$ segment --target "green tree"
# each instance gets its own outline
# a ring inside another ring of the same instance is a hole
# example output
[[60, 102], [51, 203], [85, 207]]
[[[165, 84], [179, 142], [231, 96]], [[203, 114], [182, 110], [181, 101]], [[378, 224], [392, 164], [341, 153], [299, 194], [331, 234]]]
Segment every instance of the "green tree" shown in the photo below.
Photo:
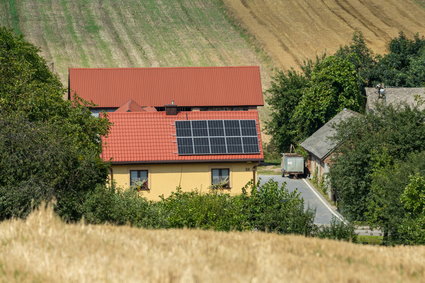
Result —
[[305, 90], [309, 85], [309, 79], [305, 73], [299, 73], [294, 70], [290, 70], [286, 72], [281, 71], [277, 73], [272, 82], [270, 88], [266, 91], [270, 94], [267, 101], [272, 111], [271, 114], [271, 118], [266, 125], [266, 130], [268, 134], [272, 136], [271, 142], [280, 152], [287, 151], [296, 138], [296, 125], [289, 122], [293, 115], [295, 107], [297, 106]]
[[310, 86], [305, 91], [300, 101], [296, 107], [292, 118], [290, 122], [296, 124], [297, 137], [301, 140], [309, 136], [333, 117], [344, 108], [348, 108], [355, 111], [361, 111], [364, 104], [360, 91], [358, 83], [358, 76], [354, 65], [347, 60], [334, 56], [330, 56], [317, 64], [313, 70], [311, 77]]
[[378, 83], [383, 83], [388, 86], [407, 87], [417, 87], [425, 85], [425, 63], [424, 59], [425, 45], [425, 38], [417, 35], [412, 39], [407, 38], [405, 34], [401, 32], [398, 37], [391, 40], [388, 47], [388, 53], [382, 56], [376, 57], [377, 63], [375, 67], [372, 71], [374, 74], [374, 80], [372, 85]]
[[[401, 194], [400, 190], [405, 187], [406, 183], [399, 183], [405, 180], [401, 176], [395, 177], [394, 165], [405, 161], [410, 154], [425, 151], [425, 111], [418, 108], [405, 105], [404, 107], [382, 106], [378, 107], [376, 111], [360, 117], [356, 117], [340, 124], [338, 128], [337, 140], [341, 145], [338, 149], [333, 165], [330, 171], [330, 178], [333, 189], [337, 196], [338, 206], [347, 217], [353, 220], [366, 220], [368, 215], [368, 220], [374, 224], [382, 227], [393, 214], [395, 222], [396, 214], [391, 210], [398, 200]], [[424, 163], [412, 162], [418, 166]]]
[[[93, 117], [84, 101], [77, 99], [71, 102], [63, 99], [65, 91], [57, 76], [50, 72], [45, 60], [39, 54], [39, 49], [25, 41], [23, 37], [14, 34], [6, 28], [0, 28], [0, 120], [4, 125], [0, 135], [2, 148], [2, 159], [0, 169], [0, 185], [9, 191], [20, 191], [20, 184], [35, 184], [39, 187], [44, 186], [47, 191], [54, 192], [54, 196], [57, 200], [57, 211], [67, 219], [74, 220], [80, 217], [82, 212], [78, 210], [85, 192], [94, 189], [95, 183], [104, 183], [106, 178], [107, 167], [100, 158], [102, 146], [100, 137], [108, 132], [109, 122], [105, 119]], [[63, 153], [57, 152], [58, 142], [63, 148]], [[46, 195], [45, 199], [52, 197], [52, 192]], [[32, 174], [24, 174], [25, 169]], [[58, 166], [46, 166], [50, 163]], [[38, 156], [37, 152], [44, 153]], [[18, 127], [21, 122], [22, 128]], [[85, 175], [90, 172], [91, 176]]]
[[[366, 214], [368, 222], [380, 228], [384, 231], [384, 243], [390, 244], [405, 243], [401, 240], [400, 229], [402, 223], [406, 221], [406, 218], [411, 218], [406, 208], [410, 208], [409, 205], [420, 204], [421, 199], [416, 199], [414, 203], [410, 202], [411, 197], [415, 195], [417, 187], [413, 187], [419, 183], [412, 183], [418, 179], [412, 179], [412, 175], [418, 175], [420, 176], [425, 174], [425, 151], [409, 154], [406, 160], [396, 160], [387, 153], [382, 154], [380, 160], [384, 162], [377, 162], [374, 159], [374, 165], [375, 169], [372, 174], [372, 178], [370, 196], [368, 202], [368, 211]], [[406, 192], [406, 187], [411, 188], [406, 195], [410, 199], [403, 199], [401, 196]], [[412, 214], [413, 218], [417, 219], [417, 215]], [[406, 202], [403, 206], [403, 200]]]
[[[409, 182], [401, 196], [401, 201], [407, 213], [407, 214], [400, 226], [398, 230], [400, 241], [405, 244], [418, 244], [425, 245], [425, 174], [416, 173], [416, 174], [410, 176]], [[423, 156], [424, 160], [425, 156]]]
[[347, 45], [340, 47], [335, 54], [336, 56], [349, 61], [353, 64], [358, 74], [359, 82], [359, 87], [361, 91], [365, 86], [369, 86], [372, 82], [377, 80], [372, 76], [374, 75], [372, 71], [376, 65], [376, 61], [373, 52], [368, 48], [363, 35], [361, 32], [354, 32], [351, 43]]

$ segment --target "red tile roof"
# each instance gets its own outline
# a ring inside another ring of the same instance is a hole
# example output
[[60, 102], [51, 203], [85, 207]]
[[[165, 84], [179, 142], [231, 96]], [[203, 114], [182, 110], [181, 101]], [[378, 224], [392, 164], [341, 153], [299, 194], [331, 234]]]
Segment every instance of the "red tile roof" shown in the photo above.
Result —
[[185, 67], [163, 68], [70, 68], [69, 72], [70, 96], [76, 93], [84, 99], [92, 102], [101, 108], [114, 107], [119, 107], [131, 99], [142, 106], [151, 106], [160, 107], [173, 102], [179, 106], [259, 106], [264, 104], [263, 100], [259, 66], [244, 66], [242, 67]]
[[[188, 162], [234, 161], [256, 161], [263, 160], [258, 112], [255, 110], [251, 111], [205, 111], [181, 112], [174, 116], [168, 115], [163, 111], [159, 112], [134, 112], [120, 113], [112, 112], [106, 114], [113, 124], [108, 136], [103, 138], [104, 147], [103, 148], [102, 158], [106, 161], [110, 161], [118, 163], [147, 163]], [[205, 155], [182, 156], [178, 155], [175, 122], [177, 120], [214, 120], [216, 119], [253, 119], [257, 121], [257, 128], [260, 150], [259, 154]]]
[[144, 111], [141, 106], [136, 103], [135, 101], [130, 99], [130, 100], [123, 105], [118, 108], [115, 112], [140, 112]]

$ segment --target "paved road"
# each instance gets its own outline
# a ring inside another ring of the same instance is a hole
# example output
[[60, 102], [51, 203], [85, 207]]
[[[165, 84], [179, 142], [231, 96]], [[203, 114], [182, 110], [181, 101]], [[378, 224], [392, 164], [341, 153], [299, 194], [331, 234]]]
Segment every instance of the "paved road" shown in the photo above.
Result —
[[313, 188], [308, 185], [305, 180], [301, 179], [292, 179], [286, 178], [276, 175], [260, 175], [261, 183], [264, 183], [272, 179], [276, 181], [280, 184], [287, 182], [286, 188], [291, 192], [296, 189], [300, 192], [301, 196], [304, 200], [305, 207], [312, 208], [316, 210], [316, 214], [314, 222], [317, 224], [330, 224], [333, 217], [339, 217], [339, 219], [343, 219], [341, 215], [332, 209], [325, 199]]

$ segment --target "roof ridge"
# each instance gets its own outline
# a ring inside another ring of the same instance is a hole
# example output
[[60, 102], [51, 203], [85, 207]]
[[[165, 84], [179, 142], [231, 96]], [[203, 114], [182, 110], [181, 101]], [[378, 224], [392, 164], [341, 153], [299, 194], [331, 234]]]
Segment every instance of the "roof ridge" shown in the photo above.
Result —
[[260, 66], [256, 65], [244, 65], [242, 66], [187, 66], [165, 67], [92, 67], [94, 68], [86, 67], [69, 67], [68, 70], [142, 70], [161, 69], [210, 69], [219, 68], [223, 69], [228, 68], [260, 68]]

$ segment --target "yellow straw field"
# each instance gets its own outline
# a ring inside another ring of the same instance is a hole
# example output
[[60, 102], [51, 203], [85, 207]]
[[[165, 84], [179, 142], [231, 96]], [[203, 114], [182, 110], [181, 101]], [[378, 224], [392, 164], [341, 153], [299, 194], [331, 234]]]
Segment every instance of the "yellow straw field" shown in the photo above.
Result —
[[192, 230], [145, 230], [128, 227], [74, 225], [64, 224], [48, 210], [33, 213], [26, 221], [18, 220], [0, 223], [0, 281], [7, 282], [138, 282], [425, 282], [425, 247], [387, 247], [365, 246], [342, 242], [307, 238], [299, 236], [286, 236], [253, 232], [233, 233]]
[[401, 30], [409, 36], [418, 33], [425, 35], [425, 1], [421, 0], [281, 0], [223, 0], [235, 16], [250, 33], [254, 35], [264, 49], [273, 59], [276, 66], [285, 69], [299, 65], [307, 58], [314, 58], [317, 54], [321, 55], [325, 51], [330, 54], [334, 52], [341, 45], [347, 44], [355, 31], [361, 31], [364, 35], [369, 46], [375, 53], [382, 53], [386, 52], [386, 46], [390, 39], [396, 37]]

